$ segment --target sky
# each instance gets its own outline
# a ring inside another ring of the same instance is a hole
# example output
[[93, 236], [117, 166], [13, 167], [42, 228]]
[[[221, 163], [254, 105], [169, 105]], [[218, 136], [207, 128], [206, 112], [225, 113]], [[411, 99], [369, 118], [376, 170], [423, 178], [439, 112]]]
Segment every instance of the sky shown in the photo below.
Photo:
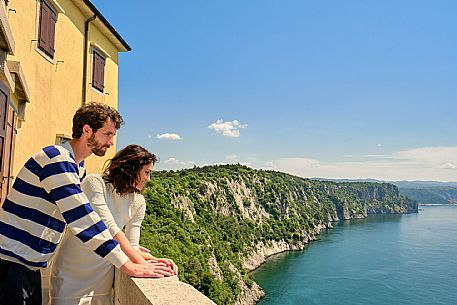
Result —
[[187, 168], [212, 164], [241, 163], [257, 169], [272, 169], [304, 177], [341, 178], [372, 178], [386, 180], [418, 180], [457, 181], [457, 17], [457, 0], [427, 0], [325, 0], [319, 1], [297, 0], [162, 0], [140, 1], [101, 0], [92, 0], [95, 5], [132, 47], [132, 52], [119, 54], [119, 109], [127, 123], [119, 130], [117, 149], [133, 143], [142, 145], [160, 158], [155, 170]]

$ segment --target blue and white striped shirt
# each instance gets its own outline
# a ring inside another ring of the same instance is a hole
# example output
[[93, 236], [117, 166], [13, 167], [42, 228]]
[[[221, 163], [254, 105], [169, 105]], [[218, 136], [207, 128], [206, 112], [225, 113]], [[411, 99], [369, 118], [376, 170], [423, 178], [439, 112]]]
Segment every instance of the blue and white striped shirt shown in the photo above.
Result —
[[127, 256], [122, 252], [118, 243], [114, 240], [101, 219], [92, 209], [85, 194], [81, 191], [80, 184], [85, 175], [85, 170], [83, 162], [78, 165], [75, 160], [73, 150], [68, 142], [61, 146], [57, 145], [44, 148], [28, 160], [17, 176], [11, 190], [0, 209], [0, 258], [22, 264], [33, 270], [47, 267], [48, 263], [53, 256], [67, 226], [88, 248], [109, 261], [118, 268], [128, 260]]

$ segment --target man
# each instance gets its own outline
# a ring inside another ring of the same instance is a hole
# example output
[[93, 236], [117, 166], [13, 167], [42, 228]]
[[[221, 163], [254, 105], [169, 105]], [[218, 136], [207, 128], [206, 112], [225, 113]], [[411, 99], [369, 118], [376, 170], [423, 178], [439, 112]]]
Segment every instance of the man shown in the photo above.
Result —
[[113, 145], [113, 138], [123, 122], [122, 118], [116, 110], [104, 104], [92, 103], [79, 108], [73, 117], [73, 139], [68, 143], [45, 147], [29, 159], [20, 171], [0, 211], [0, 305], [13, 304], [41, 305], [41, 280], [40, 269], [47, 267], [62, 237], [66, 227], [90, 249], [130, 276], [143, 277], [159, 277], [172, 275], [173, 271], [163, 263], [133, 264], [121, 250], [117, 242], [112, 237], [101, 219], [92, 209], [86, 197], [80, 188], [80, 182], [85, 177], [84, 160], [93, 153], [98, 156], [103, 156], [108, 148]]

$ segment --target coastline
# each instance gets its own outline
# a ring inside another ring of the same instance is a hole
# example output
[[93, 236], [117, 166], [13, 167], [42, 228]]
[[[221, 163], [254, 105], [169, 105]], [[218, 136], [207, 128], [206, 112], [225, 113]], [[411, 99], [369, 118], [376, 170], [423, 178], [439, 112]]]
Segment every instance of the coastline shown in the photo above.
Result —
[[[304, 240], [295, 245], [287, 243], [283, 240], [279, 241], [270, 241], [270, 245], [266, 245], [262, 242], [259, 242], [255, 247], [256, 251], [251, 256], [247, 257], [243, 263], [243, 267], [251, 273], [267, 262], [267, 259], [272, 256], [288, 251], [302, 251], [306, 245], [311, 242], [317, 240], [323, 229], [333, 229], [332, 223], [334, 223], [345, 220], [360, 218], [366, 218], [369, 214], [356, 214], [351, 217], [345, 217], [342, 219], [337, 218], [332, 221], [330, 221], [326, 224], [320, 224], [316, 226]], [[256, 305], [266, 294], [262, 287], [255, 282], [251, 287], [243, 286], [244, 293], [242, 293], [235, 303], [235, 305]]]
[[442, 203], [438, 204], [434, 204], [422, 203], [418, 203], [418, 206], [457, 206], [457, 203], [453, 203], [443, 204]]
[[[267, 264], [255, 271], [255, 281], [265, 289], [267, 295], [256, 304], [265, 304], [307, 303], [324, 304], [342, 303], [349, 304], [414, 304], [426, 305], [430, 304], [430, 291], [438, 292], [433, 297], [441, 304], [453, 304], [457, 293], [451, 288], [457, 272], [453, 258], [456, 250], [455, 234], [457, 205], [448, 207], [444, 206], [425, 208], [423, 213], [383, 217], [376, 216], [366, 221], [345, 222], [335, 225], [335, 230], [321, 232], [318, 243], [310, 243], [303, 252], [289, 252], [270, 259]], [[402, 255], [389, 255], [401, 247]]]
[[[271, 241], [266, 246], [263, 242], [259, 242], [255, 247], [256, 251], [243, 262], [243, 267], [251, 273], [265, 263], [269, 257], [288, 251], [301, 251], [310, 242], [315, 241], [323, 229], [332, 229], [333, 227], [330, 221], [327, 225], [321, 224], [315, 227], [309, 235], [305, 239], [294, 245], [288, 243], [283, 240], [279, 241]], [[251, 287], [244, 286], [244, 291], [236, 301], [235, 305], [256, 305], [266, 294], [264, 290], [255, 281]]]

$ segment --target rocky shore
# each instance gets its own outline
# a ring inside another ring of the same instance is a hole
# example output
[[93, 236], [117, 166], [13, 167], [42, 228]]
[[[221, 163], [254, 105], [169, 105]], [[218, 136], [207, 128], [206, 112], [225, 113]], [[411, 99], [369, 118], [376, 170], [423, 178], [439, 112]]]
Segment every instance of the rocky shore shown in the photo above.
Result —
[[[317, 237], [323, 229], [331, 228], [331, 222], [327, 225], [319, 225], [315, 227], [312, 233], [303, 240], [297, 244], [293, 245], [283, 241], [271, 241], [267, 245], [262, 242], [258, 243], [255, 248], [255, 252], [244, 260], [243, 265], [244, 268], [252, 272], [266, 262], [268, 257], [287, 251], [298, 251], [303, 250], [308, 243], [317, 239]], [[243, 292], [237, 300], [236, 305], [254, 305], [265, 296], [265, 292], [256, 282], [250, 287], [243, 285], [242, 290]]]

